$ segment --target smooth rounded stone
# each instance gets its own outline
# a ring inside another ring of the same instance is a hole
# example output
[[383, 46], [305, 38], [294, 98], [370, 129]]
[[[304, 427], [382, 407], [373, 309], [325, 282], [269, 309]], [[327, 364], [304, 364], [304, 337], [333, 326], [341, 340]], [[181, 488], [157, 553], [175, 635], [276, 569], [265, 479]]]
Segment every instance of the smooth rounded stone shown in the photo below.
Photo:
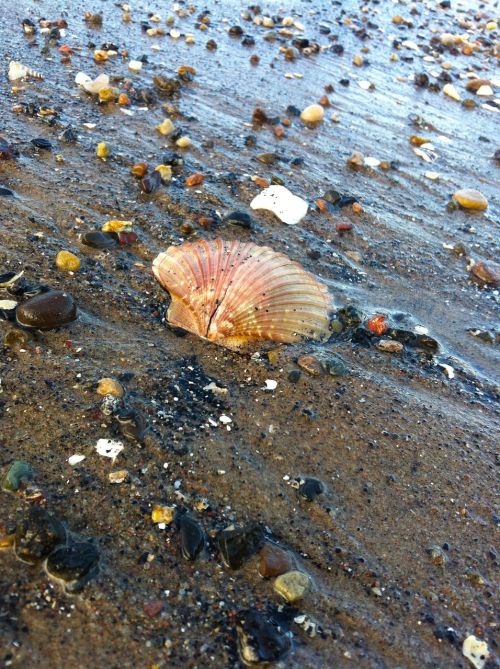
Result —
[[148, 194], [152, 194], [158, 190], [162, 183], [161, 176], [158, 171], [154, 171], [151, 175], [145, 176], [141, 181], [141, 189], [144, 193]]
[[275, 577], [287, 572], [293, 568], [294, 564], [291, 554], [274, 544], [266, 543], [259, 554], [259, 575], [264, 578]]
[[298, 366], [305, 370], [308, 373], [313, 376], [320, 376], [324, 373], [324, 369], [322, 364], [319, 359], [314, 356], [310, 355], [305, 355], [298, 358], [297, 362]]
[[49, 141], [44, 138], [35, 138], [31, 140], [31, 144], [36, 148], [40, 150], [52, 151], [52, 145]]
[[500, 265], [493, 262], [479, 261], [474, 264], [471, 270], [471, 278], [481, 285], [486, 285], [495, 287], [500, 284]]
[[16, 314], [18, 324], [24, 327], [45, 330], [57, 328], [74, 321], [77, 317], [77, 309], [74, 299], [68, 294], [61, 291], [52, 290], [31, 298], [18, 307]]
[[109, 249], [116, 247], [118, 243], [116, 233], [104, 232], [98, 230], [94, 230], [82, 234], [80, 238], [81, 242], [86, 245], [100, 250]]
[[324, 117], [324, 109], [321, 105], [317, 104], [312, 104], [301, 111], [300, 117], [303, 122], [313, 124], [318, 123], [322, 121]]
[[46, 569], [48, 574], [53, 577], [65, 581], [66, 585], [66, 589], [70, 592], [75, 592], [81, 590], [86, 583], [97, 573], [99, 558], [99, 552], [95, 544], [89, 541], [72, 542], [67, 545], [60, 546], [50, 553], [46, 562]]
[[286, 656], [292, 645], [292, 637], [287, 628], [271, 616], [257, 610], [244, 610], [237, 614], [236, 623], [238, 650], [241, 660], [248, 665], [265, 665], [276, 662]]
[[74, 254], [68, 251], [62, 250], [56, 255], [55, 263], [57, 268], [62, 271], [73, 272], [77, 271], [81, 267], [81, 262], [79, 258]]
[[290, 603], [294, 603], [302, 599], [310, 587], [311, 583], [310, 577], [306, 574], [297, 570], [293, 570], [285, 573], [277, 577], [274, 583], [274, 590], [278, 593]]
[[383, 352], [394, 353], [399, 352], [403, 350], [403, 345], [401, 342], [388, 339], [383, 339], [376, 343], [376, 348]]
[[118, 381], [109, 377], [104, 377], [98, 381], [98, 383], [96, 391], [98, 395], [104, 396], [111, 395], [115, 397], [123, 397], [124, 393], [124, 389]]
[[240, 227], [247, 229], [251, 229], [253, 225], [253, 219], [248, 213], [240, 211], [234, 211], [226, 216], [223, 220], [223, 222]]
[[221, 531], [217, 537], [217, 543], [224, 562], [229, 567], [236, 570], [240, 568], [248, 557], [254, 553], [258, 548], [262, 540], [262, 529], [257, 525], [251, 524], [244, 527], [231, 526]]
[[14, 551], [19, 560], [31, 564], [35, 564], [43, 560], [58, 546], [66, 542], [66, 531], [60, 520], [41, 507], [32, 507], [25, 518], [20, 522], [16, 529], [14, 543]]
[[467, 188], [456, 191], [453, 195], [453, 199], [463, 208], [482, 211], [487, 209], [488, 205], [488, 201], [484, 195], [475, 189], [469, 189]]
[[298, 383], [301, 377], [301, 373], [300, 370], [294, 370], [296, 369], [292, 370], [288, 373], [288, 380], [292, 383]]
[[25, 483], [29, 483], [33, 478], [33, 469], [28, 463], [21, 461], [14, 461], [9, 468], [5, 477], [2, 483], [3, 490], [10, 492], [17, 492]]
[[299, 479], [299, 486], [298, 491], [299, 495], [311, 503], [315, 498], [325, 492], [325, 487], [323, 483], [318, 479], [311, 477], [306, 477]]
[[199, 553], [203, 550], [205, 543], [205, 534], [203, 529], [197, 521], [187, 514], [184, 514], [179, 517], [178, 522], [180, 528], [182, 552], [184, 558], [191, 561], [195, 560]]

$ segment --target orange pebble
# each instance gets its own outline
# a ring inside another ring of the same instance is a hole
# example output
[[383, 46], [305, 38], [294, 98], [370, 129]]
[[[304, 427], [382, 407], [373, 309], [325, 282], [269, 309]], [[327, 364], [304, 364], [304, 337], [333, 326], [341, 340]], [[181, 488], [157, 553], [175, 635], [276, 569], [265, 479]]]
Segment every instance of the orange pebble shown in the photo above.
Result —
[[281, 122], [283, 126], [287, 127], [291, 126], [291, 123], [290, 119], [287, 118], [283, 118]]
[[118, 98], [118, 103], [119, 105], [126, 106], [130, 105], [130, 100], [127, 94], [125, 93], [121, 93]]
[[389, 329], [385, 319], [385, 316], [381, 314], [377, 314], [368, 320], [365, 324], [366, 328], [370, 331], [377, 335], [381, 335], [385, 333]]
[[254, 181], [258, 186], [262, 188], [267, 188], [269, 185], [269, 181], [262, 177], [256, 177], [254, 180]]
[[275, 136], [275, 137], [279, 139], [284, 137], [285, 131], [284, 133], [284, 128], [280, 126], [273, 126], [273, 132]]
[[328, 97], [328, 96], [325, 95], [320, 98], [319, 103], [321, 105], [324, 107], [326, 107], [330, 106], [330, 101]]
[[322, 213], [327, 213], [328, 211], [328, 205], [325, 199], [320, 198], [316, 200], [316, 204], [318, 208], [318, 210]]
[[354, 202], [351, 207], [353, 212], [354, 213], [359, 214], [363, 212], [363, 208], [362, 207], [358, 202]]
[[66, 44], [59, 46], [58, 50], [60, 53], [71, 54], [73, 53], [73, 49], [68, 45]]
[[188, 186], [195, 186], [200, 185], [203, 183], [204, 179], [204, 175], [200, 173], [195, 173], [186, 178], [185, 183]]
[[139, 162], [141, 163], [134, 164], [134, 165], [131, 170], [132, 174], [137, 177], [141, 178], [146, 174], [148, 167], [147, 169], [147, 164], [143, 162]]

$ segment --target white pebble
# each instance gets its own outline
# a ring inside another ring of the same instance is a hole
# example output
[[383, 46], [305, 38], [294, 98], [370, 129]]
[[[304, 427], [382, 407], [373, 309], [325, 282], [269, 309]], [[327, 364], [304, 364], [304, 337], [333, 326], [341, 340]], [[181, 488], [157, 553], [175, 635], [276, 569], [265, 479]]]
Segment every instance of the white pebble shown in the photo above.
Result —
[[86, 457], [85, 455], [78, 454], [74, 454], [68, 458], [68, 463], [72, 466], [78, 464], [83, 461]]
[[292, 225], [299, 223], [307, 213], [308, 209], [308, 203], [301, 198], [295, 195], [285, 187], [280, 185], [272, 185], [262, 191], [254, 198], [250, 204], [251, 209], [264, 209], [272, 212], [283, 222], [287, 224]]
[[99, 455], [106, 457], [112, 458], [116, 458], [120, 452], [125, 448], [122, 442], [108, 439], [98, 439], [96, 446], [96, 450]]

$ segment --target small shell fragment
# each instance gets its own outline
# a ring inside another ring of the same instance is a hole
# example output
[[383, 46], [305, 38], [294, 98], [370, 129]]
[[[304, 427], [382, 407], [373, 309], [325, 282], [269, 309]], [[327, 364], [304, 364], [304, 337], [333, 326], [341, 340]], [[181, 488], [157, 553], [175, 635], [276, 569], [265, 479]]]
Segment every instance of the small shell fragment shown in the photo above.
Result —
[[272, 212], [283, 222], [287, 224], [292, 225], [299, 223], [305, 216], [308, 210], [308, 203], [301, 198], [295, 195], [285, 187], [280, 185], [272, 185], [262, 191], [254, 198], [250, 204], [251, 209], [264, 209]]
[[43, 80], [44, 76], [40, 73], [18, 62], [14, 61], [10, 61], [9, 66], [8, 77], [10, 81], [15, 81], [19, 79], [26, 78], [31, 78]]

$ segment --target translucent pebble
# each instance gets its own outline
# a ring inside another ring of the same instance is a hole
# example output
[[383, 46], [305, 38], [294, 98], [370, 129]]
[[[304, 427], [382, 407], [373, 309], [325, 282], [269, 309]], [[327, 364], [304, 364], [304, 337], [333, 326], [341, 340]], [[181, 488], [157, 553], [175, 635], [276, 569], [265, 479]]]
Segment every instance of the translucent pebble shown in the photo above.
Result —
[[317, 123], [323, 120], [324, 116], [324, 108], [318, 104], [314, 104], [307, 107], [302, 111], [300, 116], [302, 121], [306, 123]]
[[460, 206], [467, 209], [480, 210], [486, 210], [488, 206], [488, 201], [484, 195], [475, 189], [469, 189], [468, 188], [459, 190], [454, 193], [453, 198]]

